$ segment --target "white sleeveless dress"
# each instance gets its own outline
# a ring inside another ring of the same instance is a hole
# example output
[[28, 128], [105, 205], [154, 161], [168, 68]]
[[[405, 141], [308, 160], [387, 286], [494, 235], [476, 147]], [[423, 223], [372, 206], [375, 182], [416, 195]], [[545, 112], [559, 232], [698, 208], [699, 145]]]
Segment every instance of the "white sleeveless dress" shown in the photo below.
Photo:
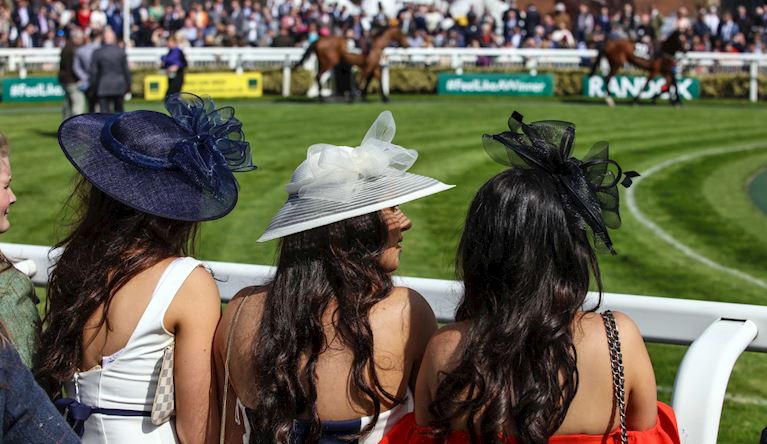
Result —
[[[174, 343], [175, 337], [163, 327], [163, 319], [167, 309], [183, 283], [200, 262], [188, 257], [175, 259], [163, 273], [144, 312], [126, 346], [115, 354], [104, 358], [102, 366], [88, 371], [76, 373], [73, 378], [64, 385], [65, 396], [92, 407], [150, 412], [154, 398], [164, 350]], [[176, 443], [177, 439], [174, 419], [159, 426], [153, 425], [149, 417], [135, 416], [118, 416], [94, 413], [85, 421], [82, 442], [86, 444], [106, 443], [121, 444]]]

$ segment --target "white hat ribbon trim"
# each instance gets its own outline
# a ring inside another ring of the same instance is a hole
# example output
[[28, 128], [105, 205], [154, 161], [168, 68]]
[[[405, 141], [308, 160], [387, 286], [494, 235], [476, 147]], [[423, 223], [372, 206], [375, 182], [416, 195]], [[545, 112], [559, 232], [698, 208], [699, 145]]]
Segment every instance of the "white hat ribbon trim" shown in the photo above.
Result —
[[290, 194], [297, 194], [299, 198], [316, 199], [347, 203], [353, 200], [363, 182], [386, 176], [401, 176], [414, 164], [418, 156], [417, 151], [399, 146], [391, 143], [397, 129], [391, 112], [384, 111], [378, 117], [366, 134], [360, 146], [355, 148], [325, 144], [316, 144], [309, 147], [307, 154], [308, 177], [288, 184], [285, 190]]

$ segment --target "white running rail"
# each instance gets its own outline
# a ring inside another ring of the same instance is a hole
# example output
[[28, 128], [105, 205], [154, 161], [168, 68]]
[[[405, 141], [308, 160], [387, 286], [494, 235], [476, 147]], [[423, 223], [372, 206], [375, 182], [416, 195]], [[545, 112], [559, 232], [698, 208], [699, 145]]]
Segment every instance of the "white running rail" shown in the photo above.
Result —
[[[684, 444], [716, 444], [720, 418], [727, 386], [735, 361], [745, 351], [767, 353], [767, 307], [752, 305], [606, 293], [603, 297], [601, 308], [621, 311], [633, 317], [647, 342], [690, 345], [677, 372], [672, 401], [680, 427], [680, 435]], [[460, 300], [461, 282], [454, 281], [409, 277], [395, 277], [396, 283], [416, 290], [427, 299], [441, 322], [453, 321], [455, 307]], [[257, 265], [207, 261], [208, 265], [217, 279], [222, 298], [227, 301], [241, 288], [266, 282], [274, 271], [273, 267]], [[27, 263], [27, 269], [33, 270], [32, 279], [36, 286], [46, 286], [48, 279], [48, 272], [57, 254], [48, 247], [31, 245], [0, 243], [0, 250], [12, 261], [26, 260], [34, 262], [34, 267]], [[597, 295], [591, 293], [585, 306], [592, 307], [597, 303]]]
[[[499, 48], [387, 48], [382, 65], [384, 78], [388, 84], [389, 65], [447, 67], [460, 74], [466, 66], [475, 66], [479, 57], [487, 57], [492, 66], [527, 70], [532, 74], [545, 67], [576, 68], [588, 65], [597, 52], [590, 49], [521, 49]], [[236, 71], [281, 68], [283, 72], [283, 96], [290, 96], [290, 85], [291, 65], [301, 59], [304, 48], [232, 47], [201, 47], [184, 49], [187, 60], [193, 68], [212, 68]], [[749, 99], [755, 103], [758, 98], [758, 77], [760, 70], [767, 68], [767, 54], [751, 53], [738, 54], [710, 52], [689, 52], [680, 57], [681, 67], [697, 75], [713, 72], [740, 72], [749, 75]], [[18, 72], [20, 77], [26, 77], [29, 70], [54, 72], [58, 70], [60, 49], [55, 48], [5, 48], [0, 50], [0, 72]], [[160, 57], [168, 51], [164, 48], [128, 48], [129, 62], [133, 69], [160, 69]]]

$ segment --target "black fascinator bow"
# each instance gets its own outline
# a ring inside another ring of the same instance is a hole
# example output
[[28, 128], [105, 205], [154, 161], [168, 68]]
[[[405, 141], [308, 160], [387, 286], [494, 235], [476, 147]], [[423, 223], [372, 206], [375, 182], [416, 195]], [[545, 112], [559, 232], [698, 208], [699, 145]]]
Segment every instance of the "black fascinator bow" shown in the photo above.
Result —
[[608, 156], [608, 144], [605, 140], [595, 143], [584, 158], [580, 160], [571, 156], [575, 135], [575, 125], [569, 122], [557, 121], [541, 121], [524, 124], [522, 115], [515, 111], [508, 120], [509, 131], [491, 135], [485, 134], [482, 139], [485, 149], [493, 160], [507, 166], [538, 168], [550, 174], [560, 190], [566, 211], [577, 220], [582, 229], [590, 228], [596, 238], [604, 244], [612, 254], [616, 254], [609, 236], [608, 228], [614, 229], [620, 226], [618, 183], [627, 188], [639, 174], [634, 171], [623, 172], [619, 164]]

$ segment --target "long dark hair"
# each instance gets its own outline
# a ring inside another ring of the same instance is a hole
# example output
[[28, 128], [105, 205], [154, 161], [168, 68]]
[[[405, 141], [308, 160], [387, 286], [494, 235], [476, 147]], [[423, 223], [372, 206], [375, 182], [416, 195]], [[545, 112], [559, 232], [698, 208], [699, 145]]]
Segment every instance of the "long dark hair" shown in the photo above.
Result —
[[150, 215], [131, 208], [106, 195], [81, 178], [65, 207], [74, 211], [74, 222], [70, 233], [54, 247], [63, 247], [63, 252], [49, 278], [44, 326], [36, 372], [38, 379], [51, 393], [55, 393], [63, 382], [70, 378], [77, 370], [82, 360], [83, 349], [81, 344], [86, 322], [99, 307], [103, 306], [103, 314], [97, 327], [109, 324], [107, 319], [111, 301], [116, 292], [135, 276], [166, 258], [191, 255], [198, 223], [171, 220]]
[[464, 417], [471, 442], [496, 442], [499, 433], [512, 432], [521, 443], [545, 443], [561, 424], [579, 385], [572, 331], [573, 320], [585, 301], [592, 272], [601, 295], [601, 283], [597, 261], [587, 236], [565, 209], [554, 181], [548, 173], [533, 169], [514, 168], [500, 173], [482, 186], [470, 206], [458, 250], [456, 268], [465, 285], [465, 293], [456, 315], [456, 321], [469, 321], [460, 351], [460, 361], [455, 369], [445, 374], [438, 387], [430, 409], [438, 435], [446, 435], [452, 422]]
[[391, 276], [379, 264], [389, 230], [379, 211], [289, 236], [281, 241], [276, 275], [268, 288], [265, 306], [254, 353], [255, 387], [259, 396], [253, 408], [251, 441], [257, 443], [290, 442], [294, 419], [307, 414], [310, 419], [308, 442], [317, 442], [320, 435], [320, 421], [316, 407], [317, 389], [315, 370], [319, 355], [326, 349], [328, 342], [323, 326], [323, 314], [333, 305], [334, 334], [327, 334], [329, 338], [337, 337], [353, 354], [351, 377], [353, 385], [374, 408], [373, 421], [362, 430], [361, 435], [370, 432], [380, 414], [382, 397], [391, 402], [401, 402], [396, 396], [387, 392], [378, 379], [373, 354], [373, 337], [368, 315], [371, 307], [388, 295], [392, 288]]

